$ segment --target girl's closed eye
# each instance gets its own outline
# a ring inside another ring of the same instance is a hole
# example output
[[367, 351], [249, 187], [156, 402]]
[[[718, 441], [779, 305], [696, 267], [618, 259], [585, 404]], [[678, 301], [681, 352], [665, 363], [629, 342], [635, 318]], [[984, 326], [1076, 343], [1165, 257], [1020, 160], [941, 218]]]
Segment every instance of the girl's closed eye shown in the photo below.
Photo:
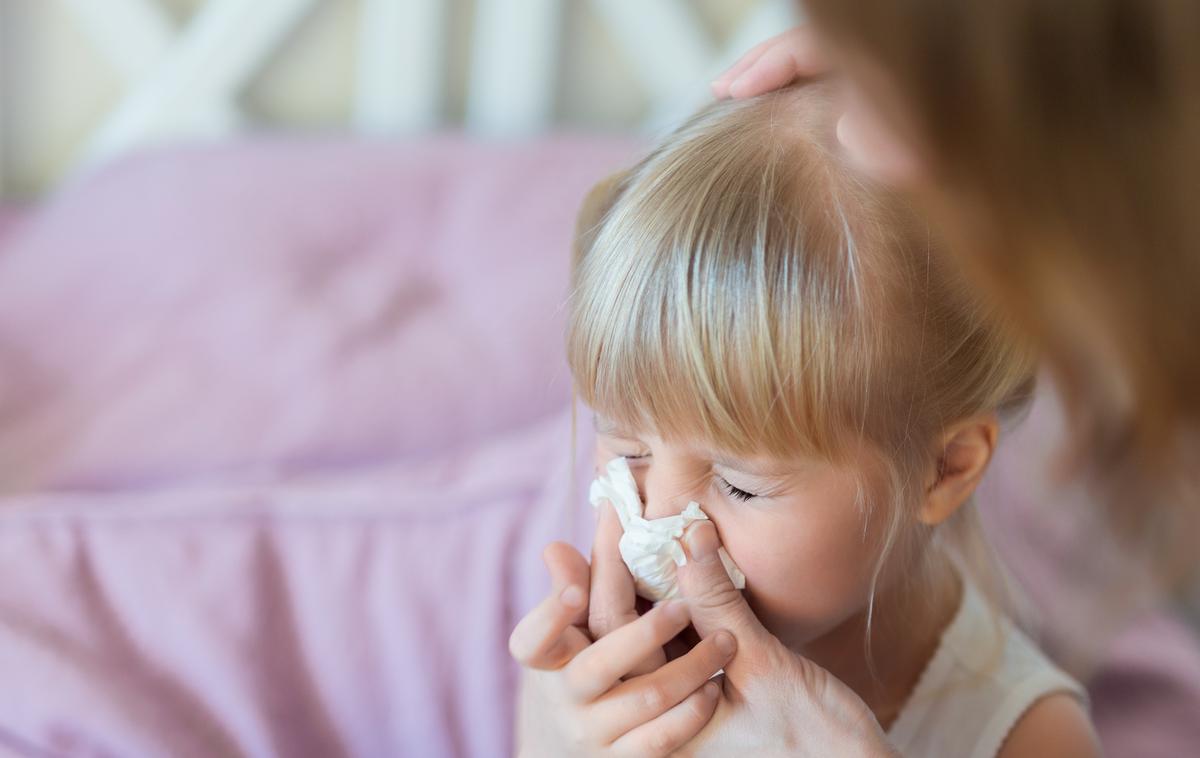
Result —
[[738, 487], [732, 484], [722, 476], [716, 475], [722, 486], [730, 496], [740, 501], [745, 502], [758, 497], [758, 495]]
[[650, 459], [652, 457], [651, 450], [644, 446], [629, 441], [625, 441], [619, 444], [614, 444], [611, 448], [612, 453], [617, 457], [622, 457], [632, 464], [638, 462]]

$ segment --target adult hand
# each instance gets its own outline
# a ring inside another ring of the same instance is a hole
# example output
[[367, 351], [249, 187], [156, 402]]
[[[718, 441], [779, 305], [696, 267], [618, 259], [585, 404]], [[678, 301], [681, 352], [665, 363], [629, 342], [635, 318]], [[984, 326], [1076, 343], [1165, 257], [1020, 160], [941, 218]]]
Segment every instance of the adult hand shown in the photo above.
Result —
[[716, 713], [696, 738], [682, 749], [679, 754], [699, 756], [756, 755], [823, 756], [897, 756], [867, 705], [854, 692], [822, 668], [791, 651], [764, 627], [729, 578], [716, 552], [721, 545], [715, 528], [709, 520], [692, 524], [684, 538], [689, 561], [677, 570], [682, 598], [688, 603], [692, 621], [703, 640], [720, 628], [730, 631], [737, 640], [737, 654], [725, 667], [725, 677]]
[[[764, 41], [745, 54], [728, 70], [711, 84], [717, 98], [748, 98], [787, 86], [799, 80], [828, 73], [830, 66], [828, 58], [809, 27], [800, 26]], [[875, 108], [852, 83], [842, 82], [843, 111], [837, 120], [836, 133], [839, 141], [855, 165], [870, 176], [889, 184], [905, 186], [922, 177], [921, 164], [912, 148], [886, 125]]]
[[[735, 648], [729, 633], [712, 635], [680, 657], [666, 663], [662, 647], [688, 625], [689, 617], [684, 602], [665, 603], [639, 617], [633, 608], [633, 579], [625, 570], [623, 578], [610, 561], [616, 546], [606, 515], [597, 533], [596, 564], [592, 569], [578, 552], [563, 543], [550, 544], [543, 556], [552, 580], [552, 593], [517, 625], [510, 639], [510, 652], [524, 667], [518, 711], [518, 743], [520, 755], [666, 756], [697, 734], [713, 714], [719, 687], [707, 681], [729, 660]], [[590, 586], [598, 611], [590, 615], [587, 590]], [[595, 641], [587, 629], [590, 617], [596, 631]]]
[[802, 78], [815, 76], [826, 73], [829, 68], [826, 56], [809, 27], [799, 26], [764, 41], [747, 52], [730, 68], [712, 83], [713, 94], [719, 98], [747, 98], [784, 87]]

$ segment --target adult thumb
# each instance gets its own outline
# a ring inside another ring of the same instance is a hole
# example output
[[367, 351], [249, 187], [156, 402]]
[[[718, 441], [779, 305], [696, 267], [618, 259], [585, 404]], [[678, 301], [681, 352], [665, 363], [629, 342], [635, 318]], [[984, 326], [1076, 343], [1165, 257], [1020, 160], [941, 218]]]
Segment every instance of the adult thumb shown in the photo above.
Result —
[[778, 641], [763, 626], [729, 576], [719, 555], [721, 544], [715, 527], [710, 520], [702, 520], [692, 524], [684, 535], [683, 544], [689, 561], [676, 569], [680, 594], [688, 604], [694, 626], [701, 637], [705, 638], [722, 629], [728, 630], [737, 640], [737, 659], [744, 660]]

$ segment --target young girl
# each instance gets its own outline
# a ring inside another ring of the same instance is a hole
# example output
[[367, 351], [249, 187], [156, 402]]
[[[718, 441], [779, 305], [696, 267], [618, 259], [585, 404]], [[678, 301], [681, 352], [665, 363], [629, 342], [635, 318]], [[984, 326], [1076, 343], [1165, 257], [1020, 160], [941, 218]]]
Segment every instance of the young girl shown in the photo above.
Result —
[[[621, 526], [610, 508], [602, 507], [592, 564], [562, 544], [546, 552], [557, 590], [517, 627], [510, 642], [515, 657], [527, 666], [518, 731], [522, 750], [530, 754], [666, 754], [686, 744], [689, 753], [737, 751], [844, 754], [839, 735], [886, 742], [905, 756], [1090, 755], [1096, 750], [1080, 687], [1046, 660], [1000, 612], [1001, 593], [970, 499], [994, 451], [1001, 419], [1020, 411], [1032, 392], [1032, 354], [941, 265], [926, 231], [896, 200], [858, 180], [839, 158], [828, 91], [815, 84], [750, 100], [713, 105], [693, 118], [634, 168], [594, 192], [581, 220], [570, 303], [568, 354], [579, 394], [596, 413], [598, 473], [622, 457], [632, 472], [648, 520], [671, 517], [696, 502], [712, 522], [695, 521], [686, 538], [690, 560], [678, 569], [680, 597], [639, 616], [631, 577], [618, 555]], [[738, 594], [714, 553], [720, 544], [745, 577], [744, 595]], [[691, 620], [702, 640], [678, 657], [662, 650], [696, 638], [678, 634]], [[722, 667], [724, 679], [704, 683]]]

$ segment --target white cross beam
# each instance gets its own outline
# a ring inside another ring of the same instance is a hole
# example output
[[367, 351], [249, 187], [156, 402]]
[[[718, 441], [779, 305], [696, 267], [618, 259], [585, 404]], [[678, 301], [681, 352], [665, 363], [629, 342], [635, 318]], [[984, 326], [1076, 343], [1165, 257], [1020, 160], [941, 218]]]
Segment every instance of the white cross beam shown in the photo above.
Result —
[[496, 134], [537, 132], [547, 127], [552, 119], [557, 91], [563, 6], [562, 0], [476, 0], [470, 79], [466, 115], [466, 127], [473, 131]]
[[445, 78], [449, 4], [444, 0], [364, 0], [360, 21], [356, 90], [353, 119], [359, 131], [370, 134], [389, 134], [432, 130], [441, 124]]
[[[110, 61], [124, 80], [127, 88], [133, 88], [152, 74], [154, 67], [169, 55], [176, 33], [173, 24], [159, 5], [141, 0], [107, 0], [101, 3], [94, 0], [60, 0], [72, 11], [101, 54]], [[199, 120], [205, 123], [237, 124], [241, 120], [235, 104], [228, 100], [209, 102], [214, 111]]]
[[316, 0], [208, 0], [182, 32], [174, 35], [161, 11], [146, 0], [61, 0], [76, 16], [102, 52], [132, 84], [123, 99], [101, 124], [83, 151], [81, 163], [88, 166], [136, 145], [182, 137], [215, 136], [231, 132], [240, 121], [235, 99], [297, 23], [310, 11]]

